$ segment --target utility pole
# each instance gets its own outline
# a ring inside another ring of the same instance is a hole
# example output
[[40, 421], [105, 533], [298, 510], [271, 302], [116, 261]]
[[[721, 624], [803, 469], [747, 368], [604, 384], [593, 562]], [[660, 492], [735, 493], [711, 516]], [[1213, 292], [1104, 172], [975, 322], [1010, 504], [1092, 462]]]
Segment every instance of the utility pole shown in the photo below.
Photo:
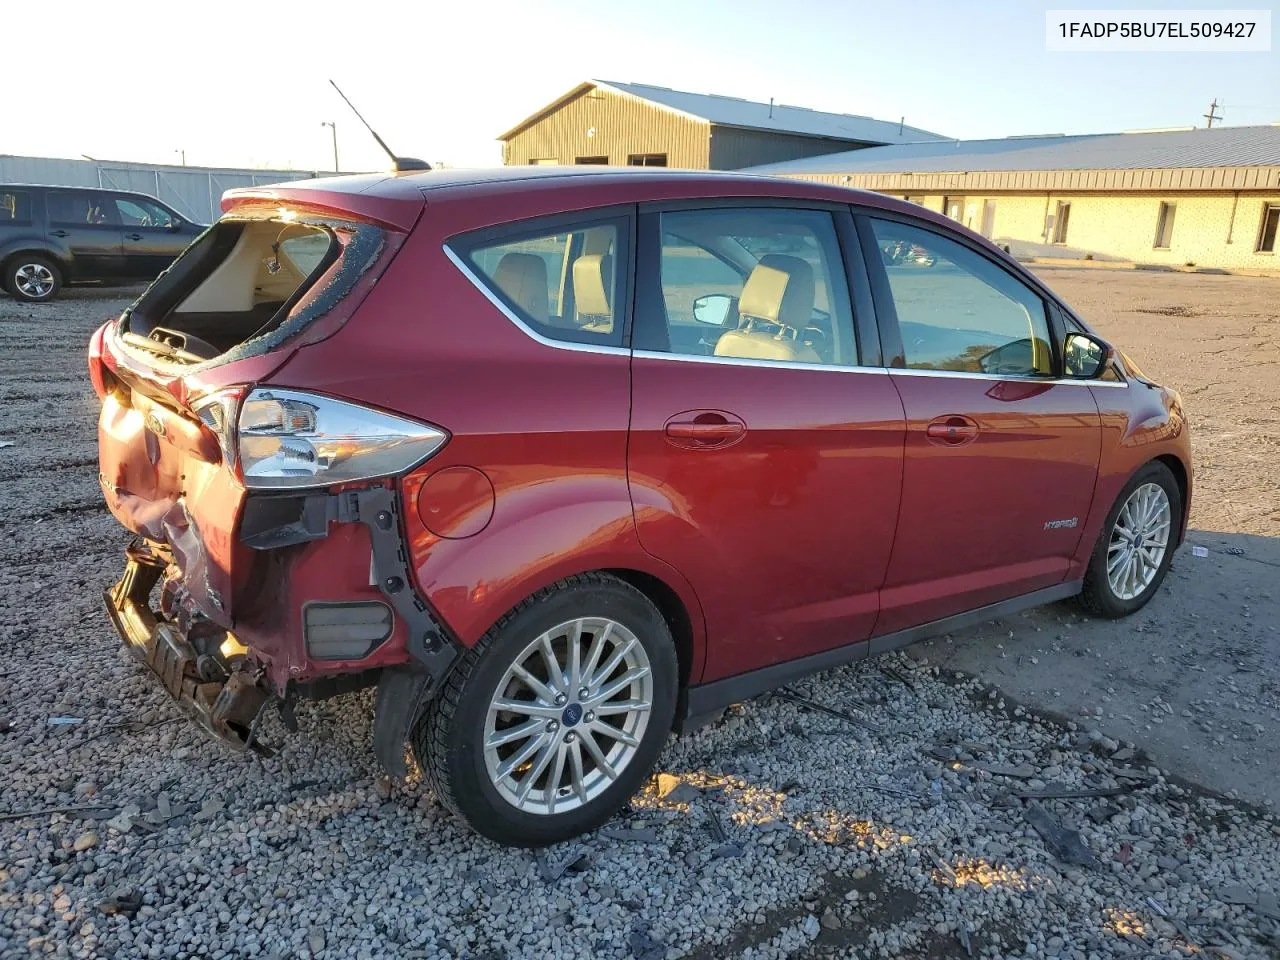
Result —
[[339, 163], [338, 148], [336, 136], [336, 122], [322, 121], [321, 125], [331, 128], [334, 163], [334, 169], [335, 173], [340, 171]]
[[186, 166], [185, 149], [175, 149], [174, 152], [179, 154], [181, 159], [181, 165], [185, 167]]
[[1208, 128], [1212, 128], [1214, 121], [1223, 119], [1222, 116], [1216, 113], [1218, 106], [1216, 98], [1214, 98], [1207, 114], [1203, 115], [1206, 119]]

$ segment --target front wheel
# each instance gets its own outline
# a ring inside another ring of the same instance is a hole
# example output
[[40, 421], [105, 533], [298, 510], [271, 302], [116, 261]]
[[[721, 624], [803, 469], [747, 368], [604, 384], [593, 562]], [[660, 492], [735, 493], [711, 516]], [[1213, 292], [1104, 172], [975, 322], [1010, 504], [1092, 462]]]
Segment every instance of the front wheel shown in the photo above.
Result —
[[3, 278], [5, 288], [17, 299], [28, 302], [45, 302], [55, 298], [62, 287], [62, 274], [57, 265], [45, 257], [29, 254], [16, 256], [6, 267]]
[[1080, 601], [1092, 613], [1111, 618], [1127, 616], [1144, 607], [1158, 589], [1170, 566], [1182, 516], [1181, 494], [1174, 476], [1164, 464], [1152, 461], [1140, 469], [1123, 489], [1109, 514], [1085, 575]]
[[663, 616], [641, 592], [611, 575], [590, 574], [573, 577], [534, 595], [509, 612], [465, 655], [412, 735], [415, 755], [443, 803], [483, 836], [508, 845], [540, 846], [564, 840], [605, 823], [640, 788], [665, 743], [674, 715], [679, 674], [673, 641]]

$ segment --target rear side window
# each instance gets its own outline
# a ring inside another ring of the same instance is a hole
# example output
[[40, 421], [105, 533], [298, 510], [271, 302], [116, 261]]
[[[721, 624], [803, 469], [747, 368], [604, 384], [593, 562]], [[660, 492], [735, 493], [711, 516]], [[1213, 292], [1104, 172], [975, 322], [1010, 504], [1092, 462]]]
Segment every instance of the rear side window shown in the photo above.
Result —
[[117, 222], [114, 206], [106, 198], [99, 194], [88, 192], [51, 191], [46, 196], [47, 210], [50, 223], [64, 226], [111, 225]]
[[1002, 376], [1049, 376], [1054, 372], [1045, 302], [1031, 289], [987, 259], [959, 243], [933, 232], [894, 221], [871, 220], [901, 334], [907, 368], [994, 374]]
[[0, 190], [0, 225], [10, 224], [15, 225], [26, 225], [31, 223], [30, 195], [23, 191]]
[[627, 268], [626, 219], [611, 219], [484, 238], [471, 245], [461, 244], [483, 287], [535, 334], [557, 341], [613, 346], [622, 346]]

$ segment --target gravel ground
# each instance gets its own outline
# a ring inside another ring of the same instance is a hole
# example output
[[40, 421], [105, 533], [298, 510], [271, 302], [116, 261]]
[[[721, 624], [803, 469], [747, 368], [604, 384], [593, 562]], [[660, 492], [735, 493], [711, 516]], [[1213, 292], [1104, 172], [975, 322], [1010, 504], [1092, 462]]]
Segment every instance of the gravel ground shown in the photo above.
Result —
[[[1014, 639], [985, 643], [986, 659], [962, 673], [940, 664], [973, 639], [830, 672], [780, 695], [742, 705], [714, 726], [671, 744], [648, 791], [608, 829], [538, 855], [498, 848], [460, 829], [416, 780], [395, 788], [378, 778], [369, 747], [371, 700], [364, 694], [299, 707], [300, 732], [287, 738], [274, 720], [265, 732], [284, 748], [270, 761], [234, 755], [201, 739], [146, 674], [120, 651], [100, 607], [99, 592], [117, 575], [125, 537], [101, 507], [94, 477], [94, 402], [83, 375], [83, 345], [92, 326], [124, 305], [114, 291], [76, 291], [55, 304], [33, 309], [0, 299], [0, 440], [15, 444], [0, 450], [0, 645], [0, 956], [191, 957], [464, 957], [741, 958], [865, 956], [944, 957], [1280, 956], [1280, 826], [1268, 813], [1165, 775], [1144, 750], [1151, 732], [1137, 727], [1127, 740], [1107, 729], [1109, 716], [1085, 718], [1050, 695], [1017, 705], [1004, 694], [1057, 635], [1094, 629], [1060, 606], [1016, 622]], [[1138, 626], [1143, 643], [1170, 659], [1220, 629], [1241, 644], [1238, 583], [1222, 554], [1187, 561]], [[1201, 592], [1195, 637], [1164, 633], [1163, 607], [1183, 590]], [[1099, 652], [1132, 641], [1133, 626], [1109, 625], [1092, 643]], [[1127, 693], [1096, 659], [1080, 657], [1081, 669]], [[1223, 459], [1221, 484], [1236, 483]], [[1076, 791], [1088, 796], [1019, 798]]]

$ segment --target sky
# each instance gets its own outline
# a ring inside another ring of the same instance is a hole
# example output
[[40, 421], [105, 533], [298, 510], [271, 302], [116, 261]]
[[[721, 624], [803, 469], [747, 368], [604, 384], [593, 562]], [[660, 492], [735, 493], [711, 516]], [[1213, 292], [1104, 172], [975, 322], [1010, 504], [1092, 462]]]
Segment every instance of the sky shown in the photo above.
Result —
[[[1045, 10], [1068, 6], [1019, 0], [639, 0], [628, 2], [552, 0], [460, 2], [300, 3], [60, 0], [56, 40], [7, 45], [0, 71], [6, 88], [17, 78], [38, 78], [41, 110], [23, 121], [0, 124], [0, 153], [170, 163], [212, 166], [333, 169], [330, 121], [337, 122], [339, 161], [343, 170], [386, 169], [386, 158], [327, 82], [334, 79], [396, 152], [458, 167], [501, 163], [496, 136], [587, 78], [635, 82], [894, 120], [963, 139], [1054, 133], [1082, 133], [1197, 125], [1215, 97], [1225, 126], [1280, 122], [1280, 53], [1050, 53], [1045, 50]], [[1270, 9], [1280, 31], [1275, 0], [1252, 0], [1253, 8]], [[1170, 6], [1131, 0], [1113, 7], [1127, 9]], [[1204, 0], [1183, 7], [1216, 8]]]

